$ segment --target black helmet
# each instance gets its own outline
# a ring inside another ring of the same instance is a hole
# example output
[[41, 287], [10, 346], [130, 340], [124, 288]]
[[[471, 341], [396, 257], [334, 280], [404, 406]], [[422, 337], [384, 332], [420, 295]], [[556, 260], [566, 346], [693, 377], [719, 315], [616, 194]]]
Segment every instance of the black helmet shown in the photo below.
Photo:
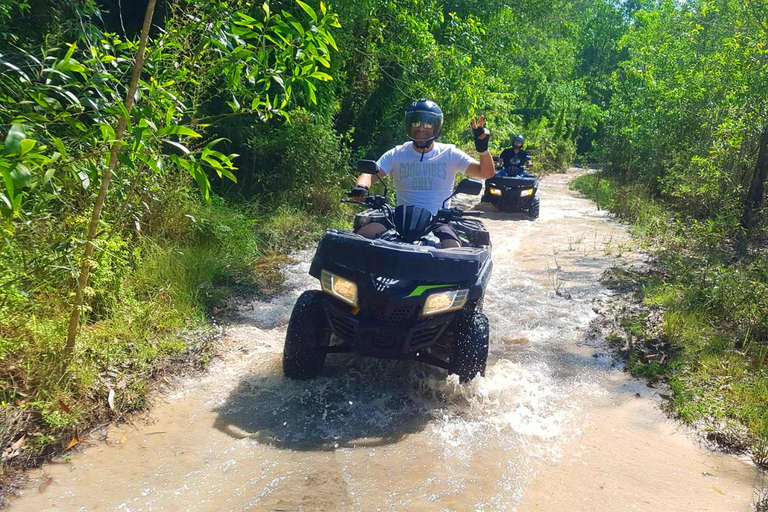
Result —
[[518, 143], [520, 143], [521, 147], [524, 142], [524, 137], [521, 135], [516, 135], [513, 140], [513, 146]]
[[[422, 98], [414, 102], [406, 109], [405, 116], [405, 131], [408, 138], [413, 141], [415, 146], [423, 148], [428, 146], [436, 139], [440, 136], [443, 123], [443, 113], [439, 106], [433, 101]], [[426, 137], [424, 134], [423, 128], [431, 128], [431, 134]]]
[[432, 224], [432, 215], [429, 210], [413, 205], [400, 205], [395, 208], [394, 215], [394, 223], [397, 231], [406, 242], [412, 242], [418, 239], [425, 234], [427, 229]]

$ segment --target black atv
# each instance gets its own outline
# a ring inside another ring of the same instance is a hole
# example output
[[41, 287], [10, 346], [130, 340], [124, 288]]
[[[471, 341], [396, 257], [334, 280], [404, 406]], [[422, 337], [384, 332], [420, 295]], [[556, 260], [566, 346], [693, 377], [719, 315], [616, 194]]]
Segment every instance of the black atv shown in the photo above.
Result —
[[[384, 195], [371, 195], [364, 202], [344, 200], [369, 207], [355, 217], [355, 230], [371, 222], [382, 223], [389, 230], [377, 239], [369, 239], [350, 231], [327, 230], [319, 244], [310, 268], [310, 275], [320, 280], [322, 290], [305, 291], [296, 302], [288, 326], [284, 349], [283, 372], [290, 379], [309, 379], [321, 373], [327, 353], [355, 352], [365, 356], [392, 359], [411, 359], [435, 365], [459, 376], [461, 382], [467, 382], [485, 371], [489, 340], [488, 318], [481, 312], [484, 292], [492, 271], [490, 236], [481, 221], [466, 218], [483, 212], [463, 211], [457, 208], [442, 208], [435, 217], [427, 210], [414, 206], [392, 206], [387, 202], [386, 185]], [[450, 223], [462, 239], [463, 247], [441, 249], [437, 238], [429, 232], [439, 223]], [[482, 188], [481, 182], [465, 179], [459, 183], [450, 197], [460, 193], [478, 195]], [[377, 171], [375, 161], [363, 160], [358, 163], [359, 171], [375, 175]]]
[[527, 173], [525, 163], [516, 162], [506, 167], [496, 165], [497, 175], [485, 181], [485, 192], [481, 201], [490, 203], [505, 212], [526, 212], [532, 221], [538, 218], [540, 213], [540, 199], [537, 194], [539, 181], [535, 176]]

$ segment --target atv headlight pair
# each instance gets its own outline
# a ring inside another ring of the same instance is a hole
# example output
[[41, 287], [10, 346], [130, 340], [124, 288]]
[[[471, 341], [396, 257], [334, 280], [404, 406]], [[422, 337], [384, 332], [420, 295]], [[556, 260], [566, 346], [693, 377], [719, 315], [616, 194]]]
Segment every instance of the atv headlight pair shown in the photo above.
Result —
[[490, 195], [502, 196], [502, 191], [499, 189], [493, 188], [489, 188], [489, 191]]
[[343, 278], [325, 270], [321, 271], [321, 283], [323, 291], [355, 307], [359, 306], [358, 305], [357, 285], [353, 281]]
[[433, 293], [429, 295], [423, 307], [422, 316], [428, 316], [460, 309], [466, 304], [469, 289], [461, 289], [449, 291]]
[[534, 189], [532, 188], [529, 189], [521, 190], [520, 197], [526, 197], [531, 195], [534, 193]]

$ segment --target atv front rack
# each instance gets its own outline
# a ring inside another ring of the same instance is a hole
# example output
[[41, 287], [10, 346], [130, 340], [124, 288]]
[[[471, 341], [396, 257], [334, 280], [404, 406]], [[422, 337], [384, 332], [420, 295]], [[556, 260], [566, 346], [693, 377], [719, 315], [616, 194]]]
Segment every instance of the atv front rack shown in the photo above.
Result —
[[449, 249], [444, 249], [379, 240], [372, 240], [353, 233], [331, 229], [326, 231], [318, 246], [310, 268], [310, 275], [319, 279], [322, 269], [340, 266], [352, 272], [403, 280], [435, 283], [471, 281], [481, 274], [482, 268], [490, 256], [489, 248], [464, 247]]

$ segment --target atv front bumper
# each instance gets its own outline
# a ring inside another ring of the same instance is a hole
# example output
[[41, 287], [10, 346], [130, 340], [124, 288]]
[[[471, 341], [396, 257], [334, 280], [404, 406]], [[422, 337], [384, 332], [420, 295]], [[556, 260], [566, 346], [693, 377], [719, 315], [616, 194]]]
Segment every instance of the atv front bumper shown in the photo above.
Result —
[[[481, 201], [490, 203], [505, 211], [521, 211], [528, 210], [532, 205], [538, 190], [538, 179], [529, 177], [509, 177], [495, 176], [497, 177], [487, 179], [485, 183], [485, 192]], [[521, 195], [522, 193], [529, 191], [528, 195]]]
[[[329, 347], [328, 352], [356, 352], [362, 355], [390, 359], [425, 359], [419, 352], [438, 341], [455, 317], [455, 313], [448, 313], [432, 318], [402, 322], [417, 312], [405, 310], [413, 306], [396, 306], [387, 310], [377, 310], [378, 319], [373, 319], [363, 313], [353, 314], [353, 310], [335, 300], [328, 298], [323, 303], [329, 326], [335, 336], [346, 343], [342, 345]], [[380, 321], [383, 316], [389, 317], [390, 322]], [[442, 365], [430, 360], [434, 364]]]
[[482, 200], [491, 204], [505, 211], [526, 211], [533, 205], [533, 198], [536, 196], [519, 197], [519, 191], [517, 190], [505, 192], [503, 196], [488, 195], [484, 196]]

